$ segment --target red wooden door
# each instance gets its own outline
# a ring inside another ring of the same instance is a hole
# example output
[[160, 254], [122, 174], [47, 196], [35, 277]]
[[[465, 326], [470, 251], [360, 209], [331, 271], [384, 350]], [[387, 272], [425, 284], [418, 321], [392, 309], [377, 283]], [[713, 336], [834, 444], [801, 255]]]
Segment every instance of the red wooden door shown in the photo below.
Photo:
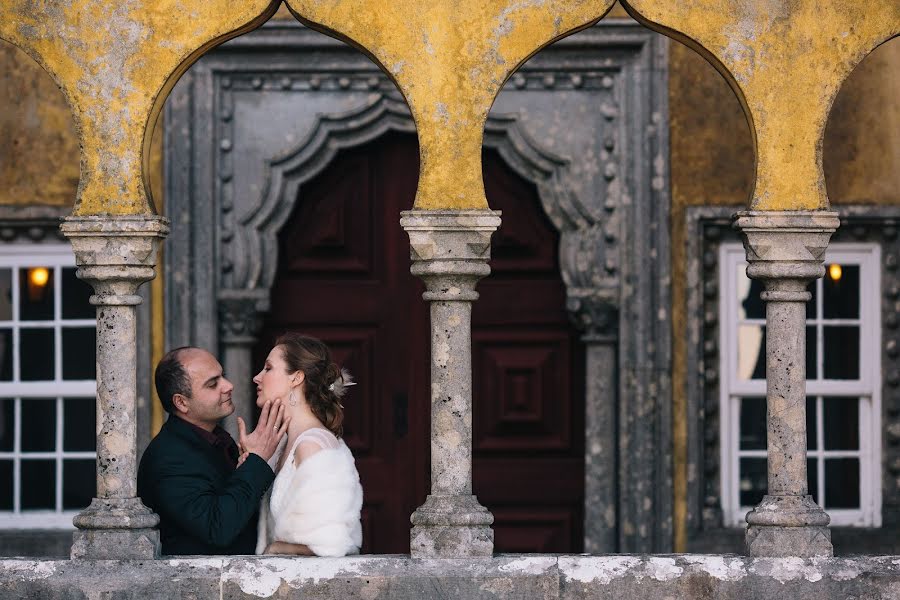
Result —
[[[399, 225], [399, 212], [412, 207], [418, 172], [418, 149], [414, 136], [391, 133], [370, 144], [340, 153], [315, 180], [303, 186], [294, 212], [280, 234], [279, 272], [272, 294], [272, 306], [254, 356], [260, 363], [277, 335], [286, 330], [299, 330], [321, 338], [332, 348], [337, 362], [349, 368], [359, 382], [346, 399], [345, 437], [356, 458], [364, 489], [363, 553], [403, 553], [409, 551], [409, 516], [427, 495], [429, 478], [429, 362], [428, 307], [421, 297], [424, 285], [409, 273], [409, 239]], [[495, 513], [496, 551], [536, 551], [573, 552], [581, 550], [583, 486], [583, 401], [580, 345], [564, 314], [564, 290], [556, 266], [556, 235], [540, 208], [534, 188], [521, 180], [494, 153], [486, 153], [486, 186], [492, 206], [504, 210], [502, 230], [495, 234], [491, 277], [478, 284], [481, 295], [473, 314], [475, 494]]]

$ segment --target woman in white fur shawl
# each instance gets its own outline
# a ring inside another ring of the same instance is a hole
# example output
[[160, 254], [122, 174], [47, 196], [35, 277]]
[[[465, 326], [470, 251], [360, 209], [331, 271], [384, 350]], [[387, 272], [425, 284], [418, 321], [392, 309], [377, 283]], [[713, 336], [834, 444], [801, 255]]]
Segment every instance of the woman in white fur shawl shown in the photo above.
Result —
[[[279, 338], [267, 358], [263, 369], [255, 378], [258, 405], [280, 398], [285, 405], [285, 417], [290, 419], [286, 439], [269, 463], [277, 475], [272, 486], [262, 500], [256, 553], [337, 556], [358, 553], [361, 545], [361, 521], [362, 490], [352, 454], [342, 439], [343, 407], [339, 401], [350, 382], [348, 374], [333, 363], [327, 346], [315, 338], [289, 333]], [[239, 428], [243, 430], [243, 422], [239, 419]]]

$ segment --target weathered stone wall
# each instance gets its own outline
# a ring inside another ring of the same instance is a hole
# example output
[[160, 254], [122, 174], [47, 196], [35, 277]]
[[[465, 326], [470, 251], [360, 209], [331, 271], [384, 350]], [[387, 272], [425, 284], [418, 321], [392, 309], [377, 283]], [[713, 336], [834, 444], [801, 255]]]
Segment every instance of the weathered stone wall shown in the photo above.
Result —
[[[7, 42], [0, 40], [0, 126], [0, 205], [31, 205], [70, 206], [74, 205], [79, 179], [79, 146], [70, 110], [64, 96], [47, 72], [24, 52]], [[150, 189], [157, 211], [162, 211], [162, 118], [153, 132], [150, 155]]]
[[0, 40], [0, 118], [0, 203], [17, 205], [34, 204], [61, 206], [73, 204], [79, 177], [79, 148], [70, 111], [63, 95], [49, 76], [40, 66], [23, 52], [9, 43]]
[[489, 559], [413, 559], [399, 556], [331, 558], [218, 557], [169, 559], [145, 562], [0, 560], [0, 598], [53, 600], [111, 597], [140, 600], [181, 598], [206, 599], [296, 598], [337, 599], [362, 598], [367, 600], [452, 598], [477, 599], [519, 598], [580, 600], [584, 598], [618, 600], [848, 600], [895, 600], [900, 598], [900, 557], [877, 557], [846, 559], [751, 559], [733, 556], [684, 555], [646, 556], [629, 555], [596, 557], [576, 556], [507, 555]]

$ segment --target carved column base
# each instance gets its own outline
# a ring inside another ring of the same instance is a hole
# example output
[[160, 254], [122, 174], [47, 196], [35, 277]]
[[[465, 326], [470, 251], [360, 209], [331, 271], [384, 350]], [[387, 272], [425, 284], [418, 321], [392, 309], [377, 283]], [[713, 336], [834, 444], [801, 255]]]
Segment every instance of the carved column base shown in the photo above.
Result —
[[142, 503], [140, 499], [136, 498], [94, 498], [89, 506], [77, 515], [73, 522], [79, 529], [73, 535], [71, 558], [112, 559], [149, 559], [158, 558], [160, 554], [159, 532], [155, 528], [159, 522], [159, 517]]
[[92, 529], [76, 531], [73, 535], [73, 544], [71, 550], [71, 559], [107, 560], [152, 559], [160, 558], [160, 546], [159, 531], [155, 529], [112, 529], [108, 530]]
[[429, 495], [425, 503], [414, 512], [411, 518], [411, 556], [418, 558], [446, 558], [491, 557], [493, 553], [494, 535], [491, 526], [494, 520], [492, 514], [478, 502], [474, 495]]
[[831, 541], [831, 533], [828, 527], [830, 518], [826, 512], [814, 502], [810, 495], [800, 496], [779, 496], [765, 495], [761, 503], [747, 514], [748, 528], [745, 535], [745, 545], [748, 555], [763, 557], [796, 556], [806, 557], [819, 556], [833, 556], [833, 547]]

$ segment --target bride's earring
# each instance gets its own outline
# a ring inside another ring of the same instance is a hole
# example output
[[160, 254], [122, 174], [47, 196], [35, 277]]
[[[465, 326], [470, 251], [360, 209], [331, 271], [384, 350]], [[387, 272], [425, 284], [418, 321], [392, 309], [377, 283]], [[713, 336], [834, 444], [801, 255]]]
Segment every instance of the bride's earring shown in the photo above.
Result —
[[293, 407], [294, 406], [296, 406], [296, 401], [295, 394], [294, 390], [291, 390], [289, 397], [289, 405]]

